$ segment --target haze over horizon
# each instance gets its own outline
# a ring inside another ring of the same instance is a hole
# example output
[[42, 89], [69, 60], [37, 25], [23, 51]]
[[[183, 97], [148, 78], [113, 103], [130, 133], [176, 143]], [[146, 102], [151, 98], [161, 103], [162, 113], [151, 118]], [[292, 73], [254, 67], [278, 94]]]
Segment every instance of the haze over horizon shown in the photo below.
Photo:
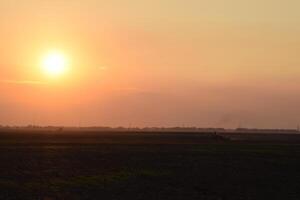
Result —
[[294, 0], [213, 0], [209, 1], [193, 0], [154, 0], [150, 1], [126, 0], [84, 0], [61, 1], [57, 0], [0, 0], [0, 93], [0, 125], [26, 125], [30, 124], [45, 125], [88, 126], [98, 125], [103, 126], [190, 126], [235, 128], [240, 125], [244, 127], [269, 128], [296, 128], [300, 121], [300, 99], [299, 86], [300, 58], [299, 54], [300, 46], [300, 1]]

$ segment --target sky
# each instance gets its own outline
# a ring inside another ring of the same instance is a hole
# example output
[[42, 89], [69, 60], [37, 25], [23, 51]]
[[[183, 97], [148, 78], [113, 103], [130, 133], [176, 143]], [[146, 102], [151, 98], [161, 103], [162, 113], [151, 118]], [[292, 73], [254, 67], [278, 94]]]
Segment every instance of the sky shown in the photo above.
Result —
[[[296, 0], [163, 0], [84, 0], [0, 0], [0, 125], [26, 125], [31, 124], [44, 125], [87, 126], [186, 126], [234, 128], [238, 127], [261, 128], [296, 128], [300, 121], [300, 78], [300, 11], [300, 1]], [[51, 50], [61, 51], [69, 61], [69, 71], [58, 77], [50, 77], [41, 70], [41, 59]]]

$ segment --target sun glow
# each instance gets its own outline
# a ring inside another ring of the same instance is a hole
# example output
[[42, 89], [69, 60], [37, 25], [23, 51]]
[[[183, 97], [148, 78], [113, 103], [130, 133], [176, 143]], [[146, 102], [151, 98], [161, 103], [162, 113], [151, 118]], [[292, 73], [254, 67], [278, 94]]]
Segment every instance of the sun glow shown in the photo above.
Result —
[[69, 62], [66, 56], [62, 53], [57, 51], [53, 51], [45, 55], [42, 60], [42, 68], [45, 74], [46, 74], [53, 77], [57, 77], [63, 75], [68, 70], [69, 66]]

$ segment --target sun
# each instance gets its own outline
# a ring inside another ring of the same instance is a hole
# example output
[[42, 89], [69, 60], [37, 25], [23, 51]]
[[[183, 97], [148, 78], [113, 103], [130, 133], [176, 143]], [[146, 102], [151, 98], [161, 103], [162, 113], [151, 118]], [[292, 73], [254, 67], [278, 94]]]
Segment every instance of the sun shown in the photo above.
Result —
[[62, 53], [58, 51], [53, 51], [48, 53], [43, 57], [41, 67], [42, 65], [42, 69], [46, 75], [53, 77], [57, 77], [62, 75], [67, 72], [67, 71], [69, 67], [69, 62], [67, 56], [66, 56]]

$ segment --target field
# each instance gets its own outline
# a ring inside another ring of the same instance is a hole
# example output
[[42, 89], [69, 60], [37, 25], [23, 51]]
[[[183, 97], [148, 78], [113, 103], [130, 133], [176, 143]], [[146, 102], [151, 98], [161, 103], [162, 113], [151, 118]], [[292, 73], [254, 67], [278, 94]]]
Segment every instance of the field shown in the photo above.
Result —
[[39, 199], [43, 200], [62, 199], [74, 200], [81, 199], [124, 199], [137, 200], [172, 199], [233, 200], [276, 199], [284, 200], [300, 200], [300, 147], [299, 136], [291, 136], [291, 140], [273, 140], [271, 133], [262, 140], [241, 139], [229, 140], [233, 136], [224, 137], [208, 134], [184, 133], [88, 133], [83, 132], [75, 133], [53, 132], [39, 133], [23, 132], [21, 133], [0, 133], [0, 199]]

